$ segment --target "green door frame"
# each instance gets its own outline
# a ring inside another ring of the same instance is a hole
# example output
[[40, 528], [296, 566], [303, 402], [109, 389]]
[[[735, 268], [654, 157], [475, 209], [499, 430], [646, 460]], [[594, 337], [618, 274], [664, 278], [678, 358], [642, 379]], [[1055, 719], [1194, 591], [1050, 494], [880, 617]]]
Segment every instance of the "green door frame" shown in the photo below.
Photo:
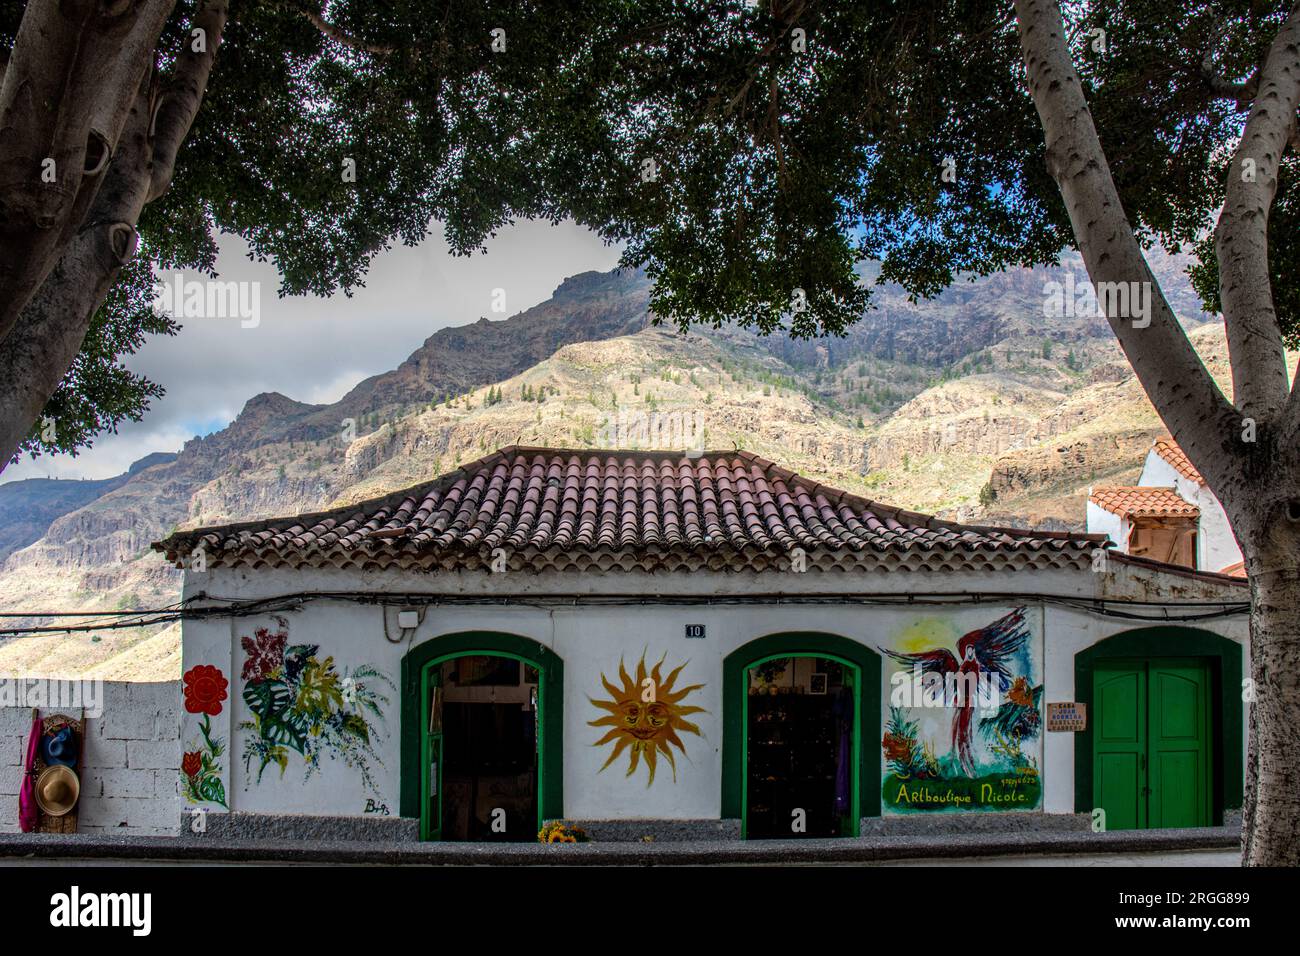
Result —
[[[1240, 644], [1209, 631], [1177, 626], [1157, 626], [1121, 632], [1075, 654], [1075, 700], [1093, 711], [1093, 678], [1098, 662], [1116, 659], [1196, 658], [1204, 660], [1209, 668], [1211, 713], [1208, 734], [1212, 759], [1211, 824], [1221, 826], [1224, 812], [1241, 808], [1243, 789], [1243, 738], [1244, 708], [1241, 697], [1244, 649]], [[1091, 813], [1093, 809], [1093, 731], [1095, 714], [1089, 713], [1084, 730], [1075, 734], [1075, 812]]]
[[877, 817], [881, 811], [880, 786], [864, 786], [870, 780], [879, 780], [879, 762], [875, 748], [880, 736], [881, 656], [866, 645], [841, 636], [820, 632], [783, 632], [753, 639], [724, 658], [724, 711], [722, 757], [722, 818], [740, 820], [743, 837], [745, 825], [746, 781], [745, 777], [747, 712], [746, 675], [752, 667], [767, 660], [784, 657], [825, 657], [853, 667], [856, 681], [854, 744], [858, 757], [854, 767], [851, 811], [858, 822], [862, 816]]
[[432, 667], [454, 658], [475, 655], [509, 657], [535, 667], [538, 671], [539, 821], [563, 817], [563, 662], [554, 652], [537, 642], [522, 636], [498, 632], [473, 631], [452, 633], [433, 638], [412, 648], [402, 659], [400, 816], [420, 819], [421, 840], [427, 839], [427, 807], [428, 675]]

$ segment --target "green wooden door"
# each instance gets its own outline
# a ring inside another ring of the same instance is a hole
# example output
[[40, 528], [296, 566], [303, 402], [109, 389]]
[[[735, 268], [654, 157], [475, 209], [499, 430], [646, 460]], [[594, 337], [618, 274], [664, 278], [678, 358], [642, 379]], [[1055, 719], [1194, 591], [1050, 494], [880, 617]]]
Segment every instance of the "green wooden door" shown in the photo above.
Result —
[[1207, 669], [1200, 661], [1151, 661], [1148, 671], [1150, 710], [1149, 737], [1149, 774], [1148, 827], [1187, 827], [1208, 826], [1210, 822], [1209, 793], [1210, 772], [1209, 717], [1209, 685]]
[[1094, 806], [1105, 810], [1105, 829], [1112, 830], [1143, 828], [1147, 826], [1145, 793], [1146, 784], [1147, 736], [1146, 677], [1144, 664], [1108, 665], [1095, 671], [1094, 703], [1095, 717], [1094, 742]]
[[1106, 830], [1209, 826], [1210, 809], [1209, 678], [1205, 663], [1194, 660], [1112, 661], [1096, 669], [1094, 680], [1094, 806], [1104, 809]]

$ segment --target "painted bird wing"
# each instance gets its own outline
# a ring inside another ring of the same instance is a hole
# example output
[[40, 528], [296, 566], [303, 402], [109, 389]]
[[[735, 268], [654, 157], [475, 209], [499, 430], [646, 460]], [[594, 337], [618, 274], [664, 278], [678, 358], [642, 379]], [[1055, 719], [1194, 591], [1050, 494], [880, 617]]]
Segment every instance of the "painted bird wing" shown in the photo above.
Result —
[[909, 667], [920, 664], [923, 673], [935, 673], [943, 675], [958, 671], [959, 663], [954, 655], [945, 648], [938, 648], [924, 652], [908, 653], [901, 653], [886, 649], [882, 649], [884, 653], [896, 661]]
[[972, 638], [976, 658], [981, 668], [1000, 674], [1004, 682], [1011, 677], [1006, 663], [1024, 646], [1030, 635], [1024, 614], [1025, 609], [1020, 607], [985, 627], [969, 633], [966, 637]]

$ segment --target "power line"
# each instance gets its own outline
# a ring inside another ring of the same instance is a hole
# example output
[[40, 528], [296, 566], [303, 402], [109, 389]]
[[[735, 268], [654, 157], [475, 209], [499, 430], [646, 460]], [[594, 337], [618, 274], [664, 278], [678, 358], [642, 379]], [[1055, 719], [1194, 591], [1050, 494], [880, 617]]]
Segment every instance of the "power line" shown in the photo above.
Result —
[[[102, 623], [76, 623], [0, 629], [0, 637], [28, 637], [116, 630], [211, 618], [231, 618], [295, 610], [312, 601], [334, 601], [391, 607], [447, 606], [619, 607], [624, 606], [684, 606], [701, 607], [754, 605], [801, 606], [971, 606], [1014, 603], [1051, 605], [1117, 619], [1166, 624], [1203, 621], [1248, 614], [1250, 602], [1202, 601], [1170, 603], [1155, 601], [1112, 599], [1018, 592], [900, 594], [891, 592], [794, 595], [781, 593], [720, 596], [591, 595], [587, 594], [466, 596], [419, 593], [380, 593], [357, 591], [301, 591], [264, 598], [239, 600], [198, 594], [172, 605], [155, 609], [84, 612], [59, 611], [0, 614], [3, 618], [116, 617], [123, 619]], [[221, 606], [194, 606], [201, 601], [222, 602]]]

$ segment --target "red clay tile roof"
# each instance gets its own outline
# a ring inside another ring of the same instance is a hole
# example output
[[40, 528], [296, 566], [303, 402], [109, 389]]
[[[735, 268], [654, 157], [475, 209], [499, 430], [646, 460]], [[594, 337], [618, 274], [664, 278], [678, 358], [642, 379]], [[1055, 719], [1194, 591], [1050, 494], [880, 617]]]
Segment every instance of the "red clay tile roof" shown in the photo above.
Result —
[[743, 451], [715, 451], [692, 457], [676, 452], [577, 450], [510, 446], [427, 483], [377, 499], [321, 513], [179, 532], [152, 546], [179, 566], [200, 546], [208, 566], [457, 569], [488, 569], [495, 549], [504, 549], [510, 570], [759, 570], [790, 567], [792, 549], [803, 548], [809, 569], [981, 570], [1086, 567], [1106, 536], [969, 526], [892, 508], [826, 486]]
[[1247, 574], [1244, 567], [1244, 561], [1238, 561], [1219, 570], [1217, 573], [1234, 577], [1246, 578]]
[[1206, 484], [1205, 480], [1180, 447], [1170, 436], [1163, 436], [1155, 440], [1153, 447], [1157, 454], [1174, 468], [1180, 475], [1201, 485]]
[[1110, 512], [1125, 518], [1140, 517], [1176, 517], [1199, 518], [1199, 508], [1180, 497], [1173, 488], [1134, 486], [1096, 487], [1090, 495], [1089, 500]]

